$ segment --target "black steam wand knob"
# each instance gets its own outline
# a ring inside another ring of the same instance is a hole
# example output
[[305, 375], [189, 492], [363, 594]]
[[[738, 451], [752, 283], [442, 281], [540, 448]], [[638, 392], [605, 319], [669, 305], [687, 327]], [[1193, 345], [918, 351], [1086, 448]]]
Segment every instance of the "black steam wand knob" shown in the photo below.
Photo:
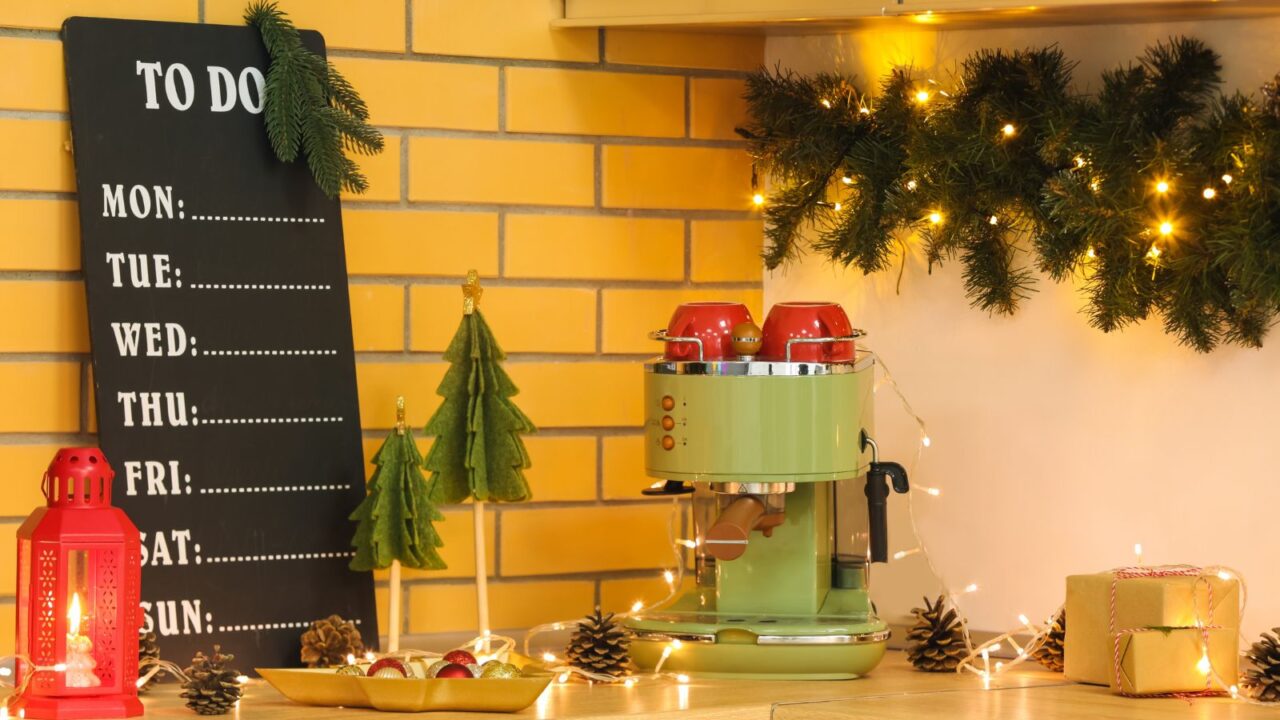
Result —
[[894, 492], [903, 493], [909, 492], [909, 482], [905, 468], [898, 463], [879, 460], [877, 444], [864, 429], [861, 433], [861, 446], [864, 451], [869, 448], [871, 452], [871, 462], [867, 474], [865, 492], [868, 504], [870, 562], [888, 562], [887, 501], [891, 486]]

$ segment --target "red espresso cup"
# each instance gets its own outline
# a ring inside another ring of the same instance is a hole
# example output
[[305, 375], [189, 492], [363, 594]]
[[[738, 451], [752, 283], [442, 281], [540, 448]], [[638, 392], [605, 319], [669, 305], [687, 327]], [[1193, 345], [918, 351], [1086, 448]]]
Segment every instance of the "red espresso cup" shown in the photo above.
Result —
[[[843, 309], [838, 303], [824, 302], [782, 302], [774, 305], [770, 310], [763, 327], [763, 343], [760, 353], [761, 359], [778, 360], [787, 360], [787, 341], [793, 339], [847, 337], [854, 335], [849, 319]], [[850, 340], [839, 342], [798, 342], [791, 345], [790, 360], [796, 362], [833, 362], [854, 360], [855, 344]]]
[[[671, 338], [679, 337], [698, 338], [702, 344], [702, 360], [717, 361], [733, 356], [731, 330], [740, 323], [753, 321], [746, 306], [740, 303], [724, 302], [692, 302], [679, 305], [668, 323], [666, 335]], [[669, 360], [695, 361], [699, 359], [699, 350], [697, 344], [692, 342], [676, 342], [667, 340], [664, 355]]]

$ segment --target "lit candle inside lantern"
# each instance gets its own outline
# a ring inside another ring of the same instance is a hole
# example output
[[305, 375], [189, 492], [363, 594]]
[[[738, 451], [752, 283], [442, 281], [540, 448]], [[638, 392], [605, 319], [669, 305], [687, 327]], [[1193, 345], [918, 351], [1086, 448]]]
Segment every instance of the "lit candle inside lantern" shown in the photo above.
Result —
[[93, 645], [89, 637], [80, 634], [82, 615], [79, 594], [74, 592], [68, 613], [69, 629], [67, 637], [65, 683], [66, 687], [99, 687], [102, 681], [95, 675], [96, 662], [92, 655]]

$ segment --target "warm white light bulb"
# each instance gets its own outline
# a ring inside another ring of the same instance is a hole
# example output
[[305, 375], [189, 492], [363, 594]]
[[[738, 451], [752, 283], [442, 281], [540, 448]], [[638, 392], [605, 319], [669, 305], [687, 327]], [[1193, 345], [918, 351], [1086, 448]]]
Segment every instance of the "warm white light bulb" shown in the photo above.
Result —
[[1012, 124], [1005, 124], [1001, 129], [1001, 131], [1005, 137], [1010, 137], [1016, 134], [1016, 127]]
[[921, 440], [922, 445], [927, 448], [931, 446], [931, 439], [929, 435], [924, 435]]
[[849, 185], [853, 183], [853, 178], [849, 176], [844, 176], [841, 178], [841, 182], [846, 185]]
[[683, 644], [681, 640], [677, 639], [673, 639], [670, 641], [670, 645], [673, 650], [678, 650], [682, 648]]
[[632, 604], [631, 608], [631, 612], [634, 613], [640, 612], [644, 606], [642, 600], [637, 600]]
[[1206, 650], [1205, 650], [1196, 665], [1197, 670], [1203, 675], [1207, 675], [1212, 671], [1212, 666]]
[[1089, 246], [1086, 252], [1087, 258], [1092, 259], [1096, 259], [1096, 253], [1095, 249], [1091, 246]]
[[1030, 624], [1028, 616], [1024, 614], [1019, 614], [1018, 617], [1019, 622], [1024, 625], [1028, 625]]
[[821, 100], [821, 103], [825, 108], [829, 109], [833, 106], [830, 100], [825, 98]]
[[1156, 183], [1155, 189], [1156, 188], [1157, 193], [1164, 194], [1168, 192], [1170, 188], [1170, 184], [1166, 180], [1161, 180]]
[[934, 225], [941, 224], [943, 217], [941, 213], [936, 211], [931, 213], [928, 217], [929, 222]]
[[906, 185], [907, 189], [913, 191], [917, 189], [918, 185], [917, 180], [909, 180]]
[[1162, 236], [1168, 236], [1172, 234], [1174, 230], [1174, 227], [1172, 223], [1168, 221], [1165, 221], [1160, 224], [1158, 228], [1159, 232]]
[[870, 109], [864, 106], [859, 108], [859, 113], [861, 114], [868, 115], [871, 113]]
[[1088, 162], [1081, 156], [1076, 156], [1074, 160], [1077, 168], [1083, 168]]
[[965, 587], [963, 593], [973, 593], [978, 591], [979, 587], [977, 583], [971, 583]]
[[991, 215], [988, 221], [989, 223], [994, 226], [999, 224], [999, 218], [995, 215]]
[[842, 203], [838, 202], [835, 202], [833, 206], [833, 210], [837, 212], [841, 211], [842, 209]]
[[665, 570], [663, 574], [663, 578], [668, 585], [674, 584], [675, 577], [674, 573], [670, 570]]
[[1221, 178], [1224, 183], [1228, 185], [1232, 183], [1234, 179], [1232, 175], [1228, 174], [1224, 174]]
[[542, 659], [547, 663], [554, 663], [557, 659], [555, 655], [549, 652], [543, 652]]
[[757, 192], [753, 194], [752, 199], [753, 204], [757, 206], [761, 206], [765, 203], [765, 198], [763, 194]]
[[919, 103], [923, 103], [927, 102], [930, 98], [930, 93], [925, 90], [920, 90], [915, 93], [915, 100]]
[[676, 681], [682, 684], [688, 683], [690, 678], [687, 674], [678, 674], [676, 677]]
[[635, 683], [636, 682], [634, 678], [627, 678], [623, 684], [625, 688], [630, 688], [634, 687]]
[[1220, 570], [1216, 575], [1222, 580], [1227, 581], [1232, 578], [1232, 574], [1225, 570]]

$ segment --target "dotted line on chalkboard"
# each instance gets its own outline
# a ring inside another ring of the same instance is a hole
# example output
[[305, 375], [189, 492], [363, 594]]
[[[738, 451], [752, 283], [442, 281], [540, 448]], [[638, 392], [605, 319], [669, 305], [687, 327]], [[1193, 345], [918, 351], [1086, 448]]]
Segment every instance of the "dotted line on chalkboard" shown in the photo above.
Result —
[[[312, 625], [312, 621], [306, 621], [302, 622], [268, 623], [239, 625], [219, 626], [217, 631], [224, 632], [253, 631], [283, 629], [303, 629], [308, 628]], [[359, 625], [363, 622], [359, 619], [353, 619], [354, 624]]]
[[219, 425], [252, 424], [294, 424], [317, 423], [334, 423], [343, 421], [343, 417], [271, 417], [267, 418], [192, 418], [192, 425], [206, 424]]
[[351, 485], [305, 485], [303, 486], [286, 486], [252, 487], [206, 488], [200, 488], [200, 494], [232, 494], [266, 492], [302, 492], [313, 491], [346, 490], [350, 489]]
[[338, 350], [199, 350], [200, 355], [224, 356], [313, 356], [317, 355], [326, 356], [336, 355]]
[[229, 556], [205, 558], [203, 562], [214, 563], [255, 562], [265, 561], [296, 560], [342, 558], [354, 557], [355, 553], [351, 552], [327, 552], [242, 556]]
[[236, 222], [258, 222], [299, 223], [317, 223], [321, 224], [325, 222], [324, 218], [292, 217], [286, 216], [236, 216], [214, 215], [194, 215], [190, 218], [195, 221]]
[[288, 291], [297, 290], [309, 291], [318, 290], [331, 290], [333, 285], [325, 284], [233, 284], [211, 283], [192, 283], [190, 288], [200, 290], [284, 290]]

